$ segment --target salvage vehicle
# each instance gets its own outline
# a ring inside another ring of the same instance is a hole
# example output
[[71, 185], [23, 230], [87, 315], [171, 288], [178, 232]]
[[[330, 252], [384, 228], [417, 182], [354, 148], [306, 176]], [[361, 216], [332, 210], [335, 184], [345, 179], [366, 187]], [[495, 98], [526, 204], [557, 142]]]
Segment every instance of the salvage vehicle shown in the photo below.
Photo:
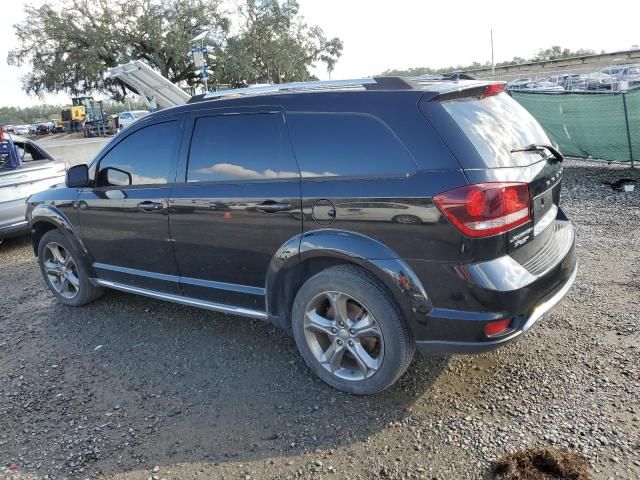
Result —
[[66, 163], [62, 161], [57, 161], [53, 158], [43, 149], [30, 140], [17, 137], [3, 139], [0, 134], [0, 240], [30, 233], [30, 228], [25, 216], [27, 207], [26, 200], [30, 195], [39, 192], [57, 184], [64, 184], [65, 179]]
[[118, 123], [120, 128], [123, 129], [128, 127], [140, 119], [150, 114], [150, 111], [139, 110], [134, 111], [130, 111], [122, 112], [118, 115]]
[[[563, 158], [536, 120], [504, 91], [504, 83], [464, 80], [382, 77], [353, 81], [309, 82], [240, 89], [194, 96], [187, 105], [161, 111], [137, 121], [118, 136], [88, 165], [73, 166], [67, 173], [66, 186], [36, 194], [28, 200], [28, 220], [33, 229], [33, 245], [46, 284], [61, 303], [78, 307], [99, 298], [105, 287], [225, 313], [267, 320], [293, 333], [299, 351], [311, 370], [331, 387], [356, 394], [372, 394], [390, 387], [408, 367], [416, 349], [425, 354], [475, 353], [490, 350], [520, 338], [566, 295], [576, 275], [575, 230], [559, 206]], [[383, 203], [384, 216], [374, 211]]]

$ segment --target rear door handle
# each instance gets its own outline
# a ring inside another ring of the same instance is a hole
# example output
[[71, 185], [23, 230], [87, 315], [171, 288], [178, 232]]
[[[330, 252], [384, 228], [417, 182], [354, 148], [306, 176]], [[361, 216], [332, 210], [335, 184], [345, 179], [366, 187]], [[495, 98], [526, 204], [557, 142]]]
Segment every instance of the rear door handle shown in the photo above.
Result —
[[263, 212], [268, 213], [288, 211], [292, 210], [293, 206], [289, 203], [270, 202], [256, 205], [256, 209]]
[[144, 201], [137, 204], [137, 208], [142, 211], [148, 212], [161, 210], [164, 208], [164, 204], [162, 202]]

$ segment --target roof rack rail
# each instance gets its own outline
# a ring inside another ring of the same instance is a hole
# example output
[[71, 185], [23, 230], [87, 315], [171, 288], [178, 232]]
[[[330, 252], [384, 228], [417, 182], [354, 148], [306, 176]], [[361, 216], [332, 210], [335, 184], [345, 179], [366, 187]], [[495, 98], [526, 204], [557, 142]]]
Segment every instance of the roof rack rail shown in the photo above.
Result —
[[346, 80], [319, 81], [284, 83], [271, 85], [241, 88], [207, 93], [193, 97], [189, 103], [206, 100], [226, 97], [267, 95], [278, 93], [289, 93], [319, 91], [343, 90], [414, 90], [420, 86], [405, 77], [375, 77], [362, 79]]

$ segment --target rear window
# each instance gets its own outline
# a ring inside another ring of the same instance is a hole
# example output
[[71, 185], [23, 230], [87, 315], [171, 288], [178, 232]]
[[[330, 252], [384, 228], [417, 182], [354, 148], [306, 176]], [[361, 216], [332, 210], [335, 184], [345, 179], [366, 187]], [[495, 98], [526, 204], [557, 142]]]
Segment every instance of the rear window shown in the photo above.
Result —
[[532, 144], [552, 144], [541, 126], [527, 110], [505, 93], [479, 100], [442, 101], [442, 105], [463, 131], [481, 156], [487, 167], [492, 168], [520, 166], [528, 166], [538, 161], [542, 158], [538, 153], [526, 152], [510, 152], [514, 149], [519, 149]]

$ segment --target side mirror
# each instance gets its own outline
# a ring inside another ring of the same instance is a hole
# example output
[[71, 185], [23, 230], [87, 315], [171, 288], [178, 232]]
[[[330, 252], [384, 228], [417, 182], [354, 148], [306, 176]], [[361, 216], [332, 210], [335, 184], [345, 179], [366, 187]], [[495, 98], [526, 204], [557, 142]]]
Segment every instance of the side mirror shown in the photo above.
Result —
[[67, 170], [66, 177], [66, 186], [70, 188], [81, 188], [89, 186], [89, 175], [88, 166], [85, 164], [81, 164], [72, 167]]

